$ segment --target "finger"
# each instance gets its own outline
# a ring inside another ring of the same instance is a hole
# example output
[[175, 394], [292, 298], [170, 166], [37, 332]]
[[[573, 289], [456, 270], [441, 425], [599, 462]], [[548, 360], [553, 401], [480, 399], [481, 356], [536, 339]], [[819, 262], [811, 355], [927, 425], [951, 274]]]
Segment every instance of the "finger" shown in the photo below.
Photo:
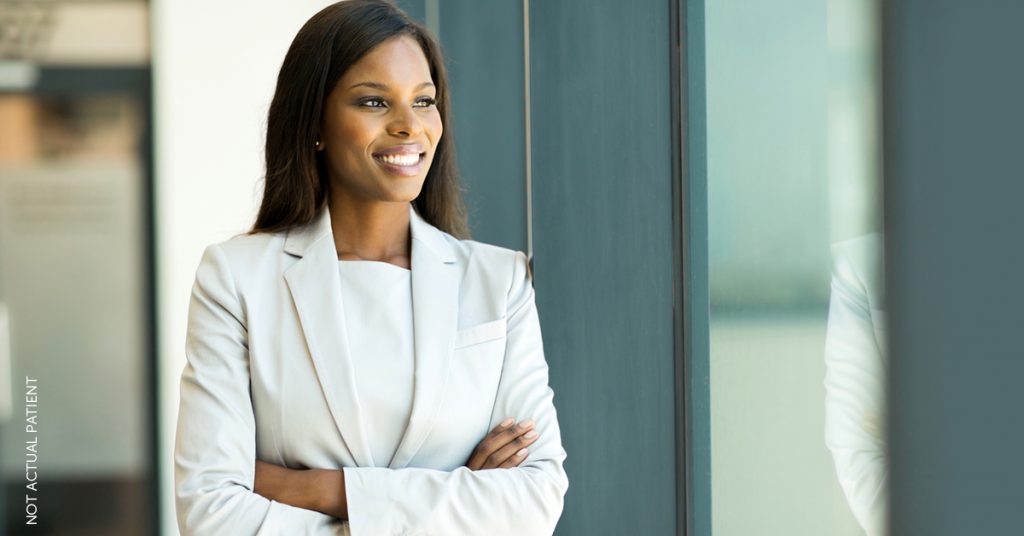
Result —
[[530, 445], [536, 441], [537, 437], [537, 432], [531, 429], [530, 431], [517, 437], [490, 455], [483, 463], [483, 468], [495, 468], [499, 467], [517, 454], [521, 449]]
[[525, 460], [529, 453], [529, 451], [527, 448], [523, 448], [515, 453], [503, 463], [498, 467], [503, 468], [511, 468], [516, 467], [522, 463]]
[[470, 461], [473, 465], [467, 464], [471, 469], [492, 468], [497, 467], [499, 463], [493, 463], [489, 464], [487, 460], [496, 452], [515, 439], [533, 428], [534, 424], [532, 420], [528, 420], [515, 425], [491, 433], [478, 444]]
[[495, 458], [495, 453], [514, 441], [519, 437], [533, 429], [534, 424], [532, 420], [528, 420], [519, 423], [500, 432], [489, 436], [482, 441], [479, 450], [484, 459], [481, 463], [482, 468], [495, 468], [503, 462], [504, 458], [499, 459]]
[[537, 431], [532, 429], [524, 434], [517, 437], [513, 440], [491, 455], [484, 464], [485, 468], [490, 467], [499, 467], [526, 447], [532, 444], [538, 439], [539, 435]]
[[511, 417], [509, 417], [497, 425], [491, 430], [490, 434], [496, 434], [511, 427], [515, 420]]
[[491, 452], [497, 451], [520, 436], [528, 432], [533, 429], [535, 424], [532, 420], [526, 420], [502, 430], [486, 438], [485, 441], [488, 445]]
[[509, 417], [494, 427], [475, 448], [466, 464], [469, 469], [476, 470], [482, 468], [484, 461], [492, 452], [489, 447], [502, 432], [512, 428], [515, 422], [513, 418]]
[[476, 447], [465, 465], [472, 470], [480, 469], [485, 459], [491, 454], [492, 450], [487, 450], [490, 444], [493, 444], [495, 438], [500, 436], [501, 433], [512, 428], [515, 422], [513, 418], [509, 417], [494, 427]]

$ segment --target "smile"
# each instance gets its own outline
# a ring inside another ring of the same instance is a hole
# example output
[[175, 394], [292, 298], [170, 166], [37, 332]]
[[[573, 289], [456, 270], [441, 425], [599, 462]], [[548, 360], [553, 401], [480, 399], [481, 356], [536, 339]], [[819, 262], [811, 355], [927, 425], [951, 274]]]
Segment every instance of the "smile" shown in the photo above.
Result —
[[404, 177], [413, 177], [419, 175], [427, 153], [399, 153], [388, 155], [374, 155], [373, 158], [385, 171], [393, 175]]
[[400, 166], [412, 166], [419, 163], [423, 154], [421, 153], [405, 153], [407, 154], [384, 155], [374, 156], [375, 159], [385, 163]]

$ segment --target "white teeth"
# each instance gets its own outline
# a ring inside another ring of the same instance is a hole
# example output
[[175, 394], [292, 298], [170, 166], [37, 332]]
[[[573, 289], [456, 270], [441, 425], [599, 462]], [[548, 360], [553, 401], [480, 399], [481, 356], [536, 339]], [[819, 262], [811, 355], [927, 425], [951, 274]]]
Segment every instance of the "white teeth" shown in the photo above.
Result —
[[419, 162], [420, 158], [420, 154], [403, 154], [399, 155], [386, 155], [376, 157], [386, 163], [402, 166], [412, 166]]

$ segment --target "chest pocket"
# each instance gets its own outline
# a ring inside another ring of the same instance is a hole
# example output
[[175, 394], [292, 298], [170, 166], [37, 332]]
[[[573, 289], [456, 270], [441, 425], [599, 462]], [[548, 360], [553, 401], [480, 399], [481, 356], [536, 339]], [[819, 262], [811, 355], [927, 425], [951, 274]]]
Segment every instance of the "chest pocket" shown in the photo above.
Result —
[[450, 470], [464, 463], [477, 443], [486, 435], [501, 375], [506, 342], [506, 319], [502, 318], [458, 330], [455, 336], [451, 367], [445, 387], [444, 400], [434, 422], [434, 427], [428, 439], [417, 455], [438, 461]]
[[456, 335], [454, 345], [454, 350], [458, 350], [464, 348], [503, 338], [506, 336], [506, 318], [503, 318], [459, 330]]

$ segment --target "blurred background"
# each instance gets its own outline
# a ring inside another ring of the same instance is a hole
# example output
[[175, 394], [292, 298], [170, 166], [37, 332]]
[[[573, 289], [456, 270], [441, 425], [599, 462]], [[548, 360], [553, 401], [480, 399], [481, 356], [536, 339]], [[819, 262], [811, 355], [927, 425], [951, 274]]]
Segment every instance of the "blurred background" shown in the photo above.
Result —
[[[1024, 361], [1015, 340], [1024, 267], [1020, 246], [1019, 95], [1024, 86], [1014, 55], [1024, 44], [1011, 23], [1024, 17], [1024, 7], [985, 0], [976, 9], [952, 0], [910, 0], [889, 6], [878, 0], [634, 0], [493, 1], [403, 0], [396, 3], [435, 32], [444, 47], [452, 84], [453, 124], [474, 239], [529, 253], [571, 484], [557, 534], [673, 534], [735, 536], [1014, 534], [1021, 464], [1011, 462], [1024, 447], [1016, 383]], [[172, 454], [189, 292], [203, 248], [248, 229], [259, 205], [266, 115], [282, 59], [297, 31], [327, 0], [0, 0], [0, 506], [2, 534], [99, 535], [176, 534]]]
[[[15, 399], [18, 418], [3, 428], [1, 450], [7, 534], [23, 533], [28, 495], [38, 496], [39, 522], [32, 534], [150, 534], [156, 527], [155, 451], [156, 431], [153, 229], [149, 6], [144, 2], [4, 2], [0, 3], [0, 312], [6, 407]], [[25, 422], [27, 376], [38, 381], [38, 435], [19, 433]], [[38, 438], [38, 494], [28, 492], [26, 442]]]

